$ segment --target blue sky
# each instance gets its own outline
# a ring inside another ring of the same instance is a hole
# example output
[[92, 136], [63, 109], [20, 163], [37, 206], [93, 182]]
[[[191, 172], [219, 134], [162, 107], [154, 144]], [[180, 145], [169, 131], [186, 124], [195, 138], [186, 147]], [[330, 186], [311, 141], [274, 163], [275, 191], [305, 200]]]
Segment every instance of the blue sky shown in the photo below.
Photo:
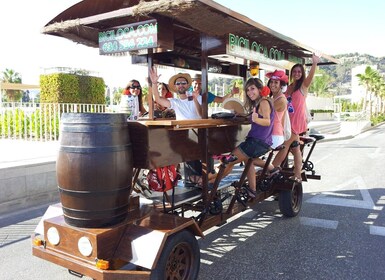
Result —
[[[279, 0], [271, 1], [249, 0], [217, 0], [217, 2], [273, 30], [323, 52], [332, 55], [351, 52], [365, 53], [379, 57], [385, 56], [385, 42], [384, 38], [385, 18], [385, 1], [381, 0], [352, 1], [336, 0]], [[63, 10], [78, 2], [77, 0], [15, 0], [0, 2], [0, 24], [1, 28], [0, 61], [0, 71], [10, 67], [21, 74], [24, 83], [38, 83], [39, 75], [43, 73], [43, 68], [54, 67], [72, 67], [86, 69], [98, 72], [105, 78], [107, 83], [116, 84], [125, 84], [131, 74], [128, 57], [111, 58], [99, 56], [98, 50], [79, 45], [65, 39], [47, 35], [40, 34], [40, 29], [51, 19]]]

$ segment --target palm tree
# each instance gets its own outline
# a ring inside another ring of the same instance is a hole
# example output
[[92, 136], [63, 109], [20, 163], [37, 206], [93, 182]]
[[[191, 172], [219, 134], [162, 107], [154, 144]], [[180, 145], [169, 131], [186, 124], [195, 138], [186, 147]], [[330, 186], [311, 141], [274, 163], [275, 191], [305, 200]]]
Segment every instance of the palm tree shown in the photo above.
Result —
[[[1, 81], [7, 83], [22, 83], [22, 80], [20, 74], [11, 69], [4, 69], [6, 70], [2, 72], [2, 76]], [[22, 96], [22, 91], [18, 90], [15, 90], [9, 89], [4, 91], [7, 97], [10, 102], [13, 102], [20, 99]]]
[[385, 114], [385, 81], [383, 80], [379, 88], [379, 93], [378, 93], [380, 100], [380, 112], [383, 114]]
[[369, 66], [367, 66], [364, 73], [362, 74], [357, 74], [356, 76], [358, 77], [360, 85], [364, 86], [365, 90], [365, 95], [363, 105], [363, 110], [366, 111], [367, 109], [367, 105], [368, 95], [369, 93], [369, 114], [371, 118], [371, 91], [374, 79], [378, 73]]
[[332, 83], [332, 79], [325, 71], [321, 70], [317, 70], [315, 76], [311, 85], [309, 91], [315, 94], [315, 96], [327, 96], [329, 92], [330, 84]]
[[374, 114], [377, 116], [380, 110], [380, 102], [381, 104], [380, 95], [380, 90], [384, 82], [383, 78], [377, 73], [378, 74], [374, 76], [372, 82], [371, 87], [371, 91], [372, 91], [375, 98], [375, 110]]

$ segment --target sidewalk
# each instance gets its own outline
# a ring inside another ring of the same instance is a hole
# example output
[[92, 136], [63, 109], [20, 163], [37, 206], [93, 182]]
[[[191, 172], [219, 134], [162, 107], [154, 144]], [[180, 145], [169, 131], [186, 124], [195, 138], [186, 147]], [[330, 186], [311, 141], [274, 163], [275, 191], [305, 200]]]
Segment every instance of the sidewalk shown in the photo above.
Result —
[[[326, 142], [327, 141], [332, 141], [348, 139], [352, 138], [361, 133], [367, 130], [372, 128], [369, 121], [349, 122], [351, 121], [312, 121], [309, 125], [309, 129], [315, 134], [321, 134], [326, 137], [322, 141]], [[338, 123], [340, 123], [340, 129], [338, 133], [329, 133], [331, 134], [326, 133], [318, 132], [318, 127], [324, 127], [328, 125], [333, 126]]]
[[45, 142], [20, 140], [0, 139], [0, 169], [9, 167], [27, 165], [36, 163], [56, 161], [57, 154], [59, 147], [59, 141], [49, 141]]

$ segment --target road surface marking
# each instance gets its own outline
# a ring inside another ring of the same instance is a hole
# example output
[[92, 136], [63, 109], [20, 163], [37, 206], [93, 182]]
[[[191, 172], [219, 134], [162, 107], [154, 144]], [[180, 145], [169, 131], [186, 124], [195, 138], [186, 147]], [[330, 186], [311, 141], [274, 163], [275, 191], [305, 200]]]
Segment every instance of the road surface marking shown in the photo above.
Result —
[[369, 228], [370, 230], [370, 234], [374, 235], [385, 236], [385, 227], [377, 226], [370, 225]]
[[[335, 192], [324, 192], [309, 199], [305, 201], [309, 203], [340, 206], [356, 208], [374, 210], [381, 210], [384, 208], [381, 206], [376, 206], [373, 201], [367, 189], [365, 182], [361, 176], [357, 176], [346, 182], [335, 187]], [[362, 196], [363, 200], [358, 200], [336, 197], [339, 196], [349, 196], [343, 193], [337, 193], [343, 190], [348, 190], [350, 191], [355, 190], [359, 190]]]
[[333, 229], [337, 229], [338, 223], [338, 221], [332, 220], [321, 219], [304, 217], [300, 217], [300, 223], [303, 225], [318, 227], [322, 228]]
[[378, 147], [373, 153], [370, 153], [368, 154], [369, 158], [374, 159], [382, 157], [384, 157], [384, 153], [381, 153], [382, 148]]

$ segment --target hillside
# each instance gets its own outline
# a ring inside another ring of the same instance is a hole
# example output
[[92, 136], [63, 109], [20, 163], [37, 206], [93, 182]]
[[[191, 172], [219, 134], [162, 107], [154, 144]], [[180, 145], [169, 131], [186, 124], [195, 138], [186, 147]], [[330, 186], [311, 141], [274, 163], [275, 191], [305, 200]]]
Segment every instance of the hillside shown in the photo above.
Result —
[[326, 71], [327, 74], [333, 78], [332, 85], [331, 83], [330, 88], [334, 88], [338, 89], [338, 95], [342, 95], [350, 93], [351, 83], [351, 69], [357, 66], [362, 65], [377, 66], [377, 71], [380, 73], [385, 73], [385, 57], [380, 58], [371, 56], [366, 54], [352, 53], [347, 54], [343, 54], [333, 56], [339, 59], [341, 63], [337, 65], [333, 65], [321, 66], [320, 68]]

